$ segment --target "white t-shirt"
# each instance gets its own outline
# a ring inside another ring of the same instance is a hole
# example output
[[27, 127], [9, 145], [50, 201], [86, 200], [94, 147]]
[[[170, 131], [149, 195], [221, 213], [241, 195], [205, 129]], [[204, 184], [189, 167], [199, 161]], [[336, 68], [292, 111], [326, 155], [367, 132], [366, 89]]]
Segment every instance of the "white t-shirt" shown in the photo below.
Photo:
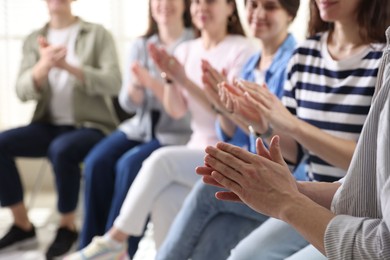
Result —
[[255, 69], [254, 71], [255, 83], [259, 84], [257, 85], [261, 85], [266, 82], [265, 81], [266, 71], [264, 70]]
[[[52, 68], [50, 71], [48, 76], [51, 89], [50, 110], [51, 118], [51, 122], [56, 125], [73, 125], [74, 123], [73, 107], [72, 103], [73, 93], [73, 88], [76, 78], [68, 72], [64, 70], [56, 68]], [[73, 66], [79, 67], [80, 62], [75, 52], [75, 47], [76, 39], [80, 29], [80, 23], [75, 23], [69, 27], [62, 29], [48, 29], [47, 39], [49, 43], [54, 46], [64, 46], [67, 48], [66, 61]]]
[[[213, 67], [219, 71], [226, 70], [228, 74], [228, 80], [230, 81], [235, 77], [239, 77], [243, 65], [256, 51], [255, 47], [246, 37], [235, 35], [228, 35], [216, 46], [211, 49], [205, 49], [201, 38], [185, 42], [180, 45], [175, 52], [175, 55], [184, 66], [187, 77], [197, 85], [203, 89], [201, 62], [202, 59], [207, 60]], [[191, 125], [193, 132], [187, 147], [197, 149], [203, 149], [208, 145], [215, 145], [218, 139], [215, 129], [216, 116], [185, 92], [189, 110], [192, 116]]]

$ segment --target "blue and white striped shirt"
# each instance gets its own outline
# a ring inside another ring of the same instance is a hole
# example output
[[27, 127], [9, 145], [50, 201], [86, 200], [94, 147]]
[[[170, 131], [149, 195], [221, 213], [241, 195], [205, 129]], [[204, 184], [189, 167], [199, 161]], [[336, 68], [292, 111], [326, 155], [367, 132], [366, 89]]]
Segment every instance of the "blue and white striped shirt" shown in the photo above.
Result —
[[[284, 91], [283, 102], [288, 109], [299, 118], [311, 124], [332, 135], [349, 140], [357, 141], [370, 107], [372, 96], [374, 92], [379, 63], [383, 52], [384, 44], [373, 44], [353, 56], [339, 61], [333, 59], [327, 50], [327, 43], [328, 33], [321, 33], [305, 41], [295, 52], [289, 65], [289, 72]], [[346, 172], [329, 164], [315, 154], [300, 147], [308, 157], [308, 170], [309, 178], [318, 181], [334, 181], [344, 176]]]

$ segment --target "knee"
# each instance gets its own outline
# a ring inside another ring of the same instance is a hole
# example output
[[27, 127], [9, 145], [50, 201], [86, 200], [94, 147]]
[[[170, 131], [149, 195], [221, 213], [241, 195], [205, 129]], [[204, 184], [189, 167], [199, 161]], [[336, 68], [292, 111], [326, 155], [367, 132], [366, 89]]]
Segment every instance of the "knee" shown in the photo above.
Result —
[[57, 163], [62, 161], [65, 160], [71, 156], [72, 152], [73, 152], [71, 147], [69, 145], [62, 141], [58, 141], [54, 140], [50, 145], [48, 149], [48, 155], [47, 155], [49, 159], [53, 164], [54, 165]]
[[136, 153], [127, 153], [121, 157], [116, 163], [115, 168], [117, 174], [127, 174], [131, 172], [136, 171], [135, 175], [136, 174], [137, 174], [141, 166], [144, 159], [139, 157]]
[[8, 139], [5, 133], [0, 133], [0, 153], [5, 153], [7, 151], [8, 147], [9, 147], [13, 144], [10, 144], [9, 137]]
[[143, 169], [147, 169], [151, 172], [161, 171], [165, 166], [166, 165], [169, 158], [169, 154], [167, 152], [167, 148], [160, 148], [152, 153], [143, 163], [142, 166]]
[[99, 169], [104, 169], [108, 168], [106, 166], [110, 164], [110, 163], [106, 156], [99, 152], [94, 150], [92, 150], [86, 157], [84, 160], [83, 167], [83, 174], [86, 179], [91, 178], [98, 172], [99, 172]]
[[204, 184], [201, 180], [199, 180], [194, 187], [191, 192], [191, 195], [192, 193], [197, 204], [204, 204], [211, 205], [218, 201], [215, 197], [215, 193], [222, 189], [216, 188], [216, 187]]

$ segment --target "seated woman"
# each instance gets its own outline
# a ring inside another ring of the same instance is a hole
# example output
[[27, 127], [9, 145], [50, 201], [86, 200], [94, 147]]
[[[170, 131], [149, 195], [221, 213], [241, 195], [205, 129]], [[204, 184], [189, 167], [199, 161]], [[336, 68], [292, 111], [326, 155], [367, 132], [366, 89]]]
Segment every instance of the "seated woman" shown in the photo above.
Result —
[[[287, 88], [285, 100], [289, 100], [288, 107], [299, 116], [298, 120], [291, 117], [280, 117], [279, 110], [287, 112], [274, 96], [263, 88], [246, 83], [243, 89], [250, 93], [256, 93], [261, 90], [268, 94], [260, 101], [278, 103], [277, 109], [272, 112], [266, 111], [260, 115], [271, 117], [280, 124], [295, 123], [302, 129], [311, 130], [298, 137], [293, 130], [282, 128], [269, 119], [273, 129], [289, 134], [304, 147], [305, 154], [309, 155], [309, 173], [318, 173], [310, 177], [318, 181], [327, 177], [329, 182], [344, 175], [347, 168], [362, 126], [369, 109], [377, 73], [377, 68], [382, 51], [384, 38], [378, 33], [379, 29], [372, 32], [370, 25], [366, 25], [362, 35], [368, 35], [369, 39], [359, 43], [366, 37], [360, 36], [360, 31], [355, 31], [358, 41], [359, 49], [338, 61], [340, 53], [334, 52], [335, 59], [328, 52], [327, 43], [328, 33], [318, 34], [305, 42], [297, 51], [290, 66], [289, 79], [286, 83]], [[218, 216], [232, 214], [250, 220], [250, 211], [244, 206], [213, 200], [211, 194], [220, 191], [220, 189], [199, 184], [194, 188], [177, 217], [160, 251], [173, 253], [158, 259], [197, 259], [194, 254], [203, 251], [206, 246], [216, 248], [225, 241], [212, 236], [211, 232], [227, 237], [225, 232], [230, 231], [226, 226], [217, 224]], [[261, 238], [254, 239], [250, 247], [238, 247], [233, 251], [232, 256], [238, 259], [284, 259], [309, 243], [290, 227], [270, 219], [259, 227]], [[252, 102], [244, 97], [233, 97], [242, 108], [237, 107], [234, 113], [244, 115], [258, 115], [257, 109], [260, 99]], [[357, 7], [349, 6], [348, 2], [343, 2], [343, 9], [353, 12], [355, 7], [363, 11], [366, 3], [362, 3]], [[384, 27], [387, 17], [384, 13], [380, 13], [380, 18], [374, 20], [380, 29]], [[364, 25], [371, 13], [362, 13], [366, 15], [355, 22]], [[336, 78], [330, 78], [325, 75], [318, 74], [314, 71], [332, 73]], [[314, 17], [319, 19], [319, 9], [313, 5]], [[260, 120], [248, 118], [248, 125]], [[343, 15], [331, 18], [341, 22]], [[324, 30], [314, 27], [313, 36], [317, 32]], [[318, 125], [317, 127], [309, 126], [305, 121]], [[290, 156], [289, 161], [298, 161], [294, 156]], [[261, 129], [256, 132], [267, 133], [266, 129]], [[258, 214], [260, 220], [267, 216]], [[187, 254], [180, 255], [181, 248]], [[311, 20], [313, 26], [319, 22]], [[304, 64], [314, 64], [314, 68]], [[344, 71], [352, 72], [347, 76]], [[340, 168], [331, 167], [332, 163]], [[319, 23], [323, 28], [330, 28]], [[312, 109], [306, 106], [312, 104]], [[248, 113], [252, 107], [253, 113]], [[333, 122], [328, 122], [331, 117]], [[322, 91], [328, 94], [322, 95]], [[233, 218], [237, 224], [237, 218]]]
[[[208, 160], [212, 176], [221, 185], [231, 190], [233, 193], [218, 194], [218, 198], [244, 202], [257, 211], [282, 220], [291, 225], [330, 260], [347, 259], [355, 260], [364, 259], [390, 259], [390, 234], [389, 230], [390, 220], [390, 188], [390, 155], [389, 151], [390, 139], [390, 26], [386, 32], [388, 45], [385, 50], [379, 70], [375, 96], [346, 176], [343, 181], [331, 183], [317, 182], [296, 182], [291, 177], [282, 156], [280, 144], [280, 137], [275, 136], [271, 143], [269, 151], [258, 140], [258, 157], [227, 144], [219, 144], [217, 149], [207, 147], [207, 153], [218, 160]], [[301, 255], [299, 259], [314, 259], [309, 255]], [[238, 172], [225, 169], [243, 169]], [[388, 10], [390, 6], [382, 7]]]
[[[150, 20], [149, 27], [145, 35], [135, 40], [131, 46], [125, 71], [125, 75], [119, 97], [119, 103], [124, 110], [130, 113], [134, 113], [133, 117], [121, 124], [116, 131], [97, 144], [89, 153], [85, 160], [84, 167], [85, 189], [83, 218], [80, 239], [80, 249], [89, 244], [94, 236], [101, 235], [111, 227], [119, 212], [128, 190], [137, 174], [144, 160], [155, 150], [162, 146], [186, 144], [191, 134], [189, 114], [177, 120], [173, 118], [163, 109], [164, 82], [150, 56], [146, 46], [150, 43], [157, 44], [172, 53], [180, 43], [193, 38], [195, 34], [191, 28], [191, 19], [189, 11], [189, 0], [183, 0], [169, 1], [165, 4], [158, 0], [150, 0], [149, 16]], [[128, 252], [131, 257], [135, 254], [140, 238], [134, 237], [129, 242]]]
[[[160, 69], [166, 80], [163, 99], [165, 109], [172, 117], [178, 119], [191, 112], [191, 124], [193, 132], [189, 141], [186, 146], [176, 146], [160, 148], [144, 161], [143, 165], [127, 194], [120, 213], [116, 219], [113, 226], [104, 236], [94, 239], [88, 246], [66, 259], [94, 259], [98, 258], [110, 259], [114, 256], [123, 254], [126, 246], [124, 242], [130, 237], [138, 236], [142, 233], [149, 214], [154, 224], [154, 234], [157, 247], [161, 244], [176, 213], [179, 209], [186, 195], [199, 177], [194, 174], [195, 166], [203, 161], [204, 147], [214, 144], [218, 141], [214, 128], [217, 115], [212, 104], [203, 92], [201, 62], [203, 58], [208, 61], [219, 70], [225, 69], [230, 80], [237, 76], [245, 60], [253, 54], [255, 50], [250, 41], [244, 37], [234, 0], [222, 0], [208, 1], [191, 1], [191, 14], [193, 23], [200, 33], [200, 38], [183, 43], [177, 49], [175, 53], [176, 58], [154, 44], [149, 45], [149, 51], [156, 64]], [[165, 210], [168, 206], [173, 206], [173, 210]]]
[[49, 20], [46, 25], [27, 36], [23, 45], [23, 55], [19, 73], [16, 83], [16, 91], [21, 102], [32, 101], [37, 102], [31, 124], [0, 132], [0, 203], [2, 207], [9, 207], [13, 217], [13, 225], [0, 240], [0, 251], [27, 249], [37, 245], [37, 237], [34, 226], [30, 222], [24, 202], [23, 185], [15, 161], [16, 157], [38, 158], [47, 157], [51, 164], [55, 177], [55, 184], [58, 197], [57, 206], [60, 218], [54, 240], [46, 251], [46, 259], [66, 254], [77, 240], [78, 236], [75, 223], [75, 211], [78, 203], [81, 171], [80, 166], [91, 149], [117, 126], [118, 121], [114, 112], [112, 98], [119, 93], [121, 82], [121, 77], [114, 40], [111, 35], [103, 26], [84, 21], [72, 13], [72, 0], [55, 1], [46, 0]]

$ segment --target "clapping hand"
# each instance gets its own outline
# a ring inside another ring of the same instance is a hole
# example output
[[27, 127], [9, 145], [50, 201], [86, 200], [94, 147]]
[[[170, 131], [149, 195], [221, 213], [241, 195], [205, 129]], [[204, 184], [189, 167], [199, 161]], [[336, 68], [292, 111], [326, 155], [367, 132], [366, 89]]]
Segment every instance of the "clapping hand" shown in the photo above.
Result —
[[205, 183], [225, 188], [229, 191], [222, 191], [215, 193], [218, 199], [245, 203], [256, 211], [272, 217], [281, 218], [280, 214], [283, 208], [290, 200], [296, 196], [300, 196], [295, 179], [291, 174], [284, 160], [281, 152], [279, 136], [274, 136], [270, 144], [269, 151], [264, 145], [261, 139], [257, 139], [257, 154], [251, 153], [242, 148], [225, 143], [219, 143], [214, 147], [210, 146], [206, 148], [205, 166], [197, 167], [196, 172], [202, 176]]
[[172, 55], [170, 55], [162, 48], [157, 47], [155, 44], [149, 44], [148, 47], [149, 53], [153, 60], [156, 65], [164, 76], [162, 76], [166, 78], [172, 80], [180, 85], [185, 85], [187, 78], [183, 65]]

